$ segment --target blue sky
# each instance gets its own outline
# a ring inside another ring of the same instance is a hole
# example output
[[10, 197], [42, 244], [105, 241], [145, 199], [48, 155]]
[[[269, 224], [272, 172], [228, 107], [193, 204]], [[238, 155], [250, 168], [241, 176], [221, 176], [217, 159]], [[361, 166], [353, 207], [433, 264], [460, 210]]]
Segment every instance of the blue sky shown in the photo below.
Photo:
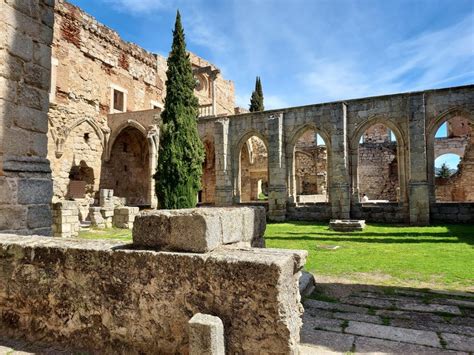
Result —
[[134, 42], [151, 51], [167, 56], [171, 43], [171, 35], [177, 7], [181, 11], [188, 49], [219, 66], [225, 77], [235, 82], [237, 105], [247, 107], [257, 74], [262, 78], [266, 108], [277, 108], [359, 97], [468, 84], [474, 83], [474, 0], [229, 0], [70, 0], [108, 26], [118, 31], [125, 40]]

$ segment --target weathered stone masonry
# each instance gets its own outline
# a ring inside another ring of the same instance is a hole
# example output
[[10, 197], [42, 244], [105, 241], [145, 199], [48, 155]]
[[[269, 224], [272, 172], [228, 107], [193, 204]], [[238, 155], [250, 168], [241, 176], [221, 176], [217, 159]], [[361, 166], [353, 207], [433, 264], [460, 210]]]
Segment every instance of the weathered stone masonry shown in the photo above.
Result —
[[49, 235], [51, 231], [51, 214], [50, 205], [52, 192], [51, 171], [47, 157], [48, 99], [50, 84], [51, 44], [53, 33], [53, 1], [28, 1], [10, 0], [0, 2], [0, 229], [21, 234], [42, 234]]
[[[50, 99], [48, 145], [48, 157], [51, 162], [53, 182], [54, 201], [74, 197], [81, 191], [86, 198], [96, 198], [100, 188], [115, 189], [117, 195], [129, 198], [128, 204], [155, 206], [151, 192], [153, 188], [149, 181], [154, 172], [152, 160], [156, 159], [151, 152], [153, 147], [149, 147], [146, 132], [152, 130], [148, 125], [143, 127], [124, 122], [115, 117], [112, 121], [119, 120], [121, 125], [109, 121], [108, 115], [123, 112], [137, 112], [151, 110], [158, 115], [163, 107], [166, 76], [166, 59], [121, 39], [118, 33], [103, 25], [77, 7], [62, 0], [58, 0], [55, 5], [52, 59], [52, 85]], [[197, 82], [195, 93], [199, 100], [201, 115], [227, 115], [234, 113], [234, 87], [231, 81], [223, 79], [218, 68], [190, 52], [190, 57]], [[143, 155], [137, 158], [132, 157], [137, 150], [144, 150]], [[135, 173], [133, 179], [129, 180], [131, 170]], [[110, 125], [118, 129], [111, 132]], [[126, 190], [134, 185], [134, 190]], [[87, 171], [87, 175], [78, 172]]]

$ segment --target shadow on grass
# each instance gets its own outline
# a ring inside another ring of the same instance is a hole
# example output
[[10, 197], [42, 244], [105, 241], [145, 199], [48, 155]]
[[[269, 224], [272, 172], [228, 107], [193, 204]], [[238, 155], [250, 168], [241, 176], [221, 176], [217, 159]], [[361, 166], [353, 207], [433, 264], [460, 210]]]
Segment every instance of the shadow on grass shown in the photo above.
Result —
[[[429, 227], [442, 227], [447, 228], [447, 231], [442, 231], [438, 232], [434, 231], [413, 231], [413, 226], [403, 226], [397, 227], [392, 225], [382, 224], [371, 224], [369, 226], [391, 228], [393, 229], [385, 232], [376, 232], [368, 231], [343, 233], [330, 230], [325, 223], [297, 222], [291, 222], [287, 224], [297, 227], [306, 226], [320, 227], [323, 230], [316, 230], [313, 232], [296, 232], [288, 231], [275, 236], [266, 236], [266, 239], [272, 240], [319, 241], [341, 241], [367, 243], [462, 243], [474, 245], [474, 225], [435, 225]], [[393, 228], [400, 230], [394, 233]], [[406, 233], [402, 229], [407, 229]]]

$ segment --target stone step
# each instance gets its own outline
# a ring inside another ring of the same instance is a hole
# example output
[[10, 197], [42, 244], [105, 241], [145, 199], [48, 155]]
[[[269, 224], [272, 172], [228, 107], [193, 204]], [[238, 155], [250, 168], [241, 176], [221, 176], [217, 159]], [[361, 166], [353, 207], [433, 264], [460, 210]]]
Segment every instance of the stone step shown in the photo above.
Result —
[[441, 337], [446, 343], [446, 348], [452, 350], [456, 350], [470, 352], [470, 353], [474, 352], [474, 337], [471, 337], [457, 334], [445, 333], [441, 333]]
[[403, 340], [403, 342], [420, 345], [423, 345], [440, 348], [442, 347], [438, 336], [435, 332], [431, 331], [417, 330], [383, 325], [354, 321], [349, 321], [348, 325], [345, 329], [345, 333], [383, 339], [398, 341]]
[[450, 354], [467, 355], [469, 353], [451, 351], [420, 345], [406, 343], [395, 341], [364, 337], [356, 337], [355, 342], [355, 354], [395, 354], [440, 355]]
[[310, 347], [312, 345], [316, 345], [317, 350], [311, 354], [324, 354], [327, 352], [346, 353], [351, 351], [354, 341], [355, 337], [352, 335], [327, 331], [317, 330], [307, 330], [303, 328], [300, 334], [300, 343], [306, 347]]
[[395, 309], [411, 311], [424, 312], [445, 313], [455, 315], [463, 315], [458, 306], [433, 303], [428, 304], [420, 302], [411, 298], [393, 298], [393, 300], [387, 299], [380, 299], [369, 297], [348, 296], [340, 300], [343, 302], [351, 305], [360, 306], [364, 306], [382, 309]]
[[310, 314], [304, 314], [303, 319], [303, 327], [306, 329], [334, 331], [337, 332], [342, 332], [342, 326], [345, 321], [338, 319], [334, 319], [314, 316]]
[[334, 303], [310, 299], [304, 300], [304, 305], [305, 309], [308, 308], [337, 311], [354, 313], [367, 314], [368, 312], [368, 308], [338, 303]]
[[429, 330], [437, 332], [443, 332], [452, 333], [470, 336], [474, 336], [474, 327], [452, 324], [444, 323], [424, 322], [420, 322], [412, 320], [402, 319], [391, 319], [390, 325], [398, 327], [423, 330]]

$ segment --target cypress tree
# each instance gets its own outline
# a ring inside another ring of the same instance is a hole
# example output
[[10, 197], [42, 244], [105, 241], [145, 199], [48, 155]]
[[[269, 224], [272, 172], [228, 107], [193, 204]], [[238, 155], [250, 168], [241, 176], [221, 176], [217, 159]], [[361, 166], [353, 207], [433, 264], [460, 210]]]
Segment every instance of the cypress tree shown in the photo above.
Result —
[[263, 111], [264, 109], [264, 102], [263, 91], [261, 82], [260, 77], [257, 76], [255, 85], [255, 89], [252, 93], [251, 97], [249, 110], [252, 112]]
[[157, 171], [154, 177], [156, 181], [156, 192], [158, 199], [159, 207], [165, 209], [191, 208], [196, 206], [197, 200], [197, 193], [201, 187], [202, 165], [204, 161], [204, 148], [199, 136], [197, 128], [198, 107], [198, 101], [194, 94], [195, 82], [189, 57], [186, 48], [184, 31], [181, 22], [181, 17], [178, 10], [176, 17], [172, 48], [167, 61], [168, 67], [167, 71], [166, 94], [164, 109], [161, 115], [162, 119], [158, 164]]
[[452, 175], [451, 174], [450, 170], [446, 164], [447, 163], [443, 163], [440, 168], [438, 172], [438, 176], [442, 178], [448, 178]]

